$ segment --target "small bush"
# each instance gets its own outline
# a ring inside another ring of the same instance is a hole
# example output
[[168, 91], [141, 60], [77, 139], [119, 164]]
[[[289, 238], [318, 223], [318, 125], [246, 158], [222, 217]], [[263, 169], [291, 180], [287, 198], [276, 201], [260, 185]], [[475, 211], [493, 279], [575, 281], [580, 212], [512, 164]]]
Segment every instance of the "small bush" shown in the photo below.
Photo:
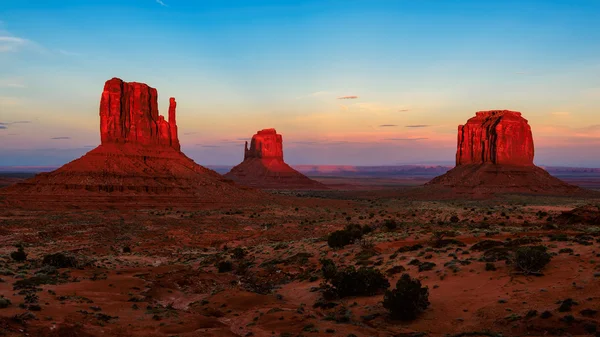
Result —
[[247, 254], [245, 250], [244, 249], [240, 247], [236, 247], [232, 252], [232, 257], [239, 260], [244, 258]]
[[12, 252], [10, 255], [13, 260], [19, 262], [21, 262], [25, 261], [27, 257], [27, 253], [24, 251], [24, 247], [22, 246], [18, 246], [16, 252]]
[[345, 246], [353, 243], [362, 238], [364, 234], [368, 233], [370, 229], [368, 226], [362, 227], [356, 224], [348, 224], [343, 230], [339, 230], [332, 233], [328, 236], [328, 245], [332, 248], [341, 248]]
[[130, 246], [124, 246], [123, 249], [123, 253], [131, 253], [131, 249]]
[[340, 272], [337, 272], [334, 277], [330, 280], [331, 285], [330, 292], [331, 295], [335, 295], [340, 298], [351, 296], [371, 296], [376, 294], [381, 291], [389, 288], [390, 284], [386, 277], [377, 269], [362, 267], [357, 270], [352, 266]]
[[547, 251], [547, 247], [543, 246], [528, 246], [519, 248], [514, 252], [513, 264], [516, 269], [526, 275], [539, 274], [544, 267], [549, 263], [551, 259], [551, 255]]
[[352, 236], [348, 231], [344, 230], [340, 230], [332, 233], [328, 236], [328, 245], [332, 248], [341, 248], [354, 242], [354, 240]]
[[43, 260], [43, 264], [46, 265], [52, 266], [56, 268], [73, 268], [78, 266], [77, 259], [73, 256], [67, 255], [63, 253], [54, 253], [56, 254], [51, 254], [44, 256]]
[[11, 301], [8, 298], [0, 297], [0, 309], [3, 309], [9, 307], [11, 305]]
[[397, 224], [395, 220], [387, 219], [384, 222], [384, 226], [389, 230], [393, 230], [397, 228]]
[[335, 264], [332, 260], [328, 259], [323, 259], [320, 261], [322, 265], [321, 271], [325, 280], [332, 280], [335, 276], [337, 273], [337, 268]]
[[233, 269], [233, 265], [231, 261], [220, 261], [219, 263], [218, 261], [217, 268], [219, 273], [224, 273], [231, 272]]
[[390, 316], [394, 319], [407, 320], [413, 320], [430, 305], [428, 298], [429, 295], [427, 287], [422, 287], [420, 281], [416, 279], [412, 279], [409, 274], [403, 274], [396, 284], [396, 289], [386, 292], [384, 296], [383, 306], [390, 312]]

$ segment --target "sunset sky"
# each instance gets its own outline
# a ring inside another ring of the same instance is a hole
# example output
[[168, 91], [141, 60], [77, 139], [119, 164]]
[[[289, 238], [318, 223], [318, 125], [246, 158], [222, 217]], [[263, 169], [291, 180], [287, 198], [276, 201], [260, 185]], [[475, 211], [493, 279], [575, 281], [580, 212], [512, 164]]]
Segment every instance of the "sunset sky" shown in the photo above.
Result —
[[159, 91], [159, 109], [166, 116], [169, 96], [176, 97], [178, 104], [178, 124], [183, 151], [201, 165], [233, 165], [242, 161], [244, 143], [259, 129], [275, 127], [283, 136], [286, 161], [291, 164], [389, 165], [418, 163], [452, 164], [455, 159], [457, 127], [480, 110], [505, 109], [521, 111], [533, 128], [537, 165], [600, 167], [600, 1], [504, 0], [500, 1], [396, 0], [235, 1], [231, 0], [65, 0], [57, 1], [1, 0], [0, 5], [0, 165], [60, 165], [78, 157], [99, 144], [99, 104], [104, 82], [112, 77], [147, 83]]

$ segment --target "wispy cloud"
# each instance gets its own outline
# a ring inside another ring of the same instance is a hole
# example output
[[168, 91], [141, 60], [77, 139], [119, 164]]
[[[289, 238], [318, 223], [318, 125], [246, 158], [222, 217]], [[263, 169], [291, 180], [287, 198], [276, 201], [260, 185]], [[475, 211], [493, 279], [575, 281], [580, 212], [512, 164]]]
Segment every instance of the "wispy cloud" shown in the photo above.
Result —
[[358, 96], [352, 95], [348, 95], [350, 96], [341, 96], [336, 99], [358, 99]]
[[3, 130], [9, 128], [7, 126], [2, 124], [1, 122], [0, 125], [0, 130]]
[[7, 88], [26, 88], [25, 84], [22, 83], [22, 81], [15, 79], [0, 79], [0, 87]]
[[384, 125], [379, 125], [379, 127], [396, 127], [399, 125], [391, 124], [382, 124]]
[[164, 7], [168, 7], [167, 3], [166, 5], [162, 0], [155, 0], [156, 2], [157, 3], [162, 6]]
[[410, 109], [399, 109], [398, 112], [405, 112], [410, 111]]
[[62, 49], [58, 49], [57, 52], [63, 55], [68, 56], [82, 56], [82, 54], [70, 51], [69, 51]]
[[570, 112], [564, 111], [560, 111], [558, 112], [554, 112], [550, 113], [551, 115], [556, 116], [562, 116], [560, 117], [570, 116]]
[[197, 146], [205, 148], [218, 148], [221, 146], [217, 145], [210, 145], [198, 144], [194, 144]]
[[419, 137], [421, 138], [388, 138], [383, 140], [390, 141], [412, 141], [425, 140], [429, 138]]
[[12, 97], [0, 97], [0, 105], [14, 106], [20, 104], [20, 100], [16, 98]]
[[71, 139], [71, 137], [63, 136], [59, 137], [54, 137], [50, 139], [52, 140], [66, 140]]
[[186, 132], [188, 133], [184, 133], [184, 135], [193, 135], [199, 133], [197, 132]]
[[332, 93], [327, 91], [317, 91], [307, 95], [296, 97], [296, 99], [313, 98], [321, 97], [329, 95], [332, 95]]
[[9, 52], [15, 52], [27, 45], [31, 42], [26, 39], [8, 35], [8, 33], [0, 32], [0, 53]]
[[418, 124], [414, 125], [407, 125], [404, 127], [409, 128], [424, 128], [432, 126], [430, 125], [421, 124]]

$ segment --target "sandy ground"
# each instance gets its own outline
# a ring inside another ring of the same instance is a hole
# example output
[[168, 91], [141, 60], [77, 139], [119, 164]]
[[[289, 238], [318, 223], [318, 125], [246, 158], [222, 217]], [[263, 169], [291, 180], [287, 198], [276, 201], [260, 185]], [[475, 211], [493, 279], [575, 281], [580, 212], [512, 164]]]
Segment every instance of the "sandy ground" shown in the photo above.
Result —
[[[429, 336], [567, 336], [595, 336], [600, 320], [600, 238], [600, 227], [578, 224], [559, 224], [556, 219], [564, 211], [600, 200], [548, 197], [514, 196], [482, 201], [416, 201], [369, 196], [364, 183], [356, 190], [290, 193], [297, 196], [295, 204], [270, 205], [259, 208], [243, 206], [206, 209], [96, 210], [69, 209], [53, 211], [0, 209], [0, 321], [0, 336]], [[403, 270], [429, 288], [429, 307], [413, 321], [394, 321], [382, 304], [383, 292], [370, 296], [354, 296], [324, 301], [324, 284], [320, 259], [332, 259], [338, 267], [365, 266], [384, 272], [393, 289]], [[494, 240], [504, 247], [545, 245], [553, 257], [540, 275], [523, 275], [504, 260], [491, 262], [496, 270], [486, 268], [487, 251], [472, 247], [483, 240]], [[339, 249], [328, 247], [327, 236], [349, 224], [369, 225], [374, 230], [359, 241]], [[43, 257], [60, 252], [75, 258], [74, 264], [63, 268], [49, 267]], [[25, 249], [26, 261], [15, 261], [10, 257], [20, 243]], [[565, 311], [558, 308], [568, 298], [576, 302]], [[231, 270], [218, 270], [218, 263], [231, 261]], [[394, 220], [398, 227], [391, 229], [383, 224], [387, 220]], [[235, 247], [244, 248], [245, 256], [235, 256]], [[444, 231], [446, 241], [439, 241], [439, 233]], [[420, 266], [431, 262], [430, 271]]]

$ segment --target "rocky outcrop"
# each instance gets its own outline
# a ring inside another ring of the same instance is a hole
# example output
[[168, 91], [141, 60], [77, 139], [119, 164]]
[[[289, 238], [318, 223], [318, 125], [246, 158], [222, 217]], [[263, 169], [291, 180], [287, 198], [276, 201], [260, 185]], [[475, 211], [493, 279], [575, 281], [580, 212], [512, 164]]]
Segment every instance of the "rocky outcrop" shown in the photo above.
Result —
[[520, 112], [505, 110], [480, 111], [464, 125], [458, 126], [458, 135], [456, 159], [456, 167], [444, 174], [427, 183], [423, 193], [441, 197], [444, 193], [438, 188], [447, 188], [447, 192], [452, 196], [462, 195], [478, 197], [503, 193], [526, 193], [563, 195], [586, 194], [581, 188], [568, 184], [552, 176], [547, 172], [533, 164], [534, 150], [532, 132], [527, 120], [522, 117]]
[[283, 143], [282, 136], [276, 133], [276, 129], [270, 128], [272, 129], [264, 129], [256, 133], [251, 140], [250, 148], [248, 148], [248, 141], [245, 144], [244, 160], [255, 158], [273, 159], [283, 161]]
[[157, 90], [143, 83], [131, 82], [125, 82], [117, 78], [113, 78], [105, 83], [100, 105], [100, 127], [102, 144], [113, 143], [133, 143], [145, 145], [159, 145], [172, 147], [180, 151], [176, 121], [176, 103], [174, 98], [170, 98], [169, 117], [168, 122], [158, 113], [158, 95]]
[[79, 158], [52, 172], [39, 174], [32, 178], [0, 190], [0, 198], [21, 207], [52, 209], [68, 207], [87, 208], [107, 207], [116, 208], [149, 208], [170, 206], [196, 208], [206, 205], [214, 206], [220, 204], [269, 202], [271, 197], [259, 191], [237, 185], [213, 171], [197, 164], [180, 151], [176, 121], [176, 102], [174, 98], [170, 99], [168, 123], [157, 112], [157, 90], [142, 83], [130, 83], [114, 78], [106, 82], [100, 104], [101, 145]]
[[493, 110], [491, 111], [480, 111], [464, 125], [458, 126], [458, 145], [456, 157], [456, 165], [481, 164], [488, 163], [493, 164], [504, 165], [533, 166], [534, 150], [532, 132], [527, 120], [522, 117], [520, 112], [505, 110]]
[[281, 135], [277, 133], [275, 129], [263, 129], [255, 134], [251, 140], [249, 149], [247, 141], [244, 150], [244, 161], [233, 168], [224, 176], [241, 184], [254, 187], [269, 189], [327, 189], [324, 185], [307, 177], [294, 169], [284, 162], [283, 155], [283, 140]]

